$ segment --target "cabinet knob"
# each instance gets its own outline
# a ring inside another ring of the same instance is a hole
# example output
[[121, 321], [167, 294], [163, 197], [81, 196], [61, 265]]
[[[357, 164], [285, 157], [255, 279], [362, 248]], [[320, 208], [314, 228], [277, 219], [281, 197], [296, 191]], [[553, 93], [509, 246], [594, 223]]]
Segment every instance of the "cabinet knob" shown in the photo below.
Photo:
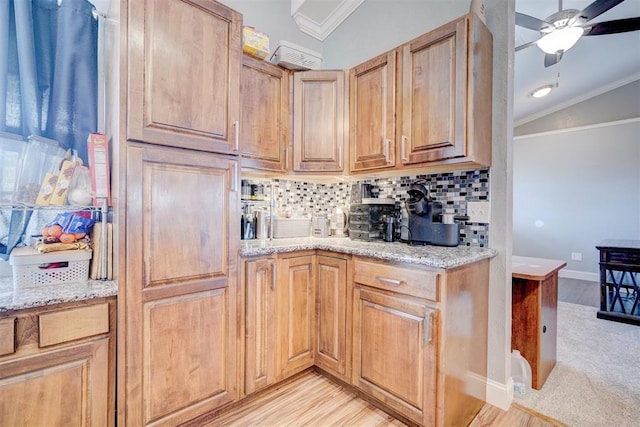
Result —
[[543, 327], [542, 332], [545, 333], [546, 333], [547, 329], [546, 325], [543, 325]]

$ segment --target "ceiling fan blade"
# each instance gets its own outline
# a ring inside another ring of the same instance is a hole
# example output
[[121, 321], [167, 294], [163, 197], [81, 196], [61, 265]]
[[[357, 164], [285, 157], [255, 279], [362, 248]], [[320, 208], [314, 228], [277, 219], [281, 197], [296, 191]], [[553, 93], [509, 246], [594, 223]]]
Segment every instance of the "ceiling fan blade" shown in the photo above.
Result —
[[544, 64], [545, 68], [557, 64], [560, 60], [562, 58], [563, 52], [556, 52], [558, 53], [551, 54], [547, 54], [545, 55]]
[[517, 12], [516, 12], [515, 16], [516, 20], [516, 25], [529, 29], [537, 31], [541, 31], [544, 28], [553, 28], [553, 26], [547, 22], [531, 16]]
[[581, 18], [585, 21], [589, 21], [605, 12], [614, 7], [625, 0], [596, 0], [589, 5], [577, 14], [572, 18], [569, 25], [570, 25], [578, 19]]
[[531, 46], [536, 44], [538, 40], [535, 40], [530, 42], [514, 47], [516, 52]]
[[585, 26], [585, 31], [583, 35], [587, 36], [600, 35], [613, 34], [626, 32], [640, 30], [640, 17], [636, 17], [634, 18], [630, 18], [608, 21], [593, 24]]

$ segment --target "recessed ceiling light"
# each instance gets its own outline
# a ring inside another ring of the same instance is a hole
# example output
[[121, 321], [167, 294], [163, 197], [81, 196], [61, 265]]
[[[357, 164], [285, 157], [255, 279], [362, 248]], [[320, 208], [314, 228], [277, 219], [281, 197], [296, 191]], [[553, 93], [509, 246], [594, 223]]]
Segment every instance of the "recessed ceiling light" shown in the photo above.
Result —
[[554, 86], [555, 85], [547, 85], [540, 87], [531, 92], [531, 96], [535, 98], [541, 98], [549, 94], [552, 90]]

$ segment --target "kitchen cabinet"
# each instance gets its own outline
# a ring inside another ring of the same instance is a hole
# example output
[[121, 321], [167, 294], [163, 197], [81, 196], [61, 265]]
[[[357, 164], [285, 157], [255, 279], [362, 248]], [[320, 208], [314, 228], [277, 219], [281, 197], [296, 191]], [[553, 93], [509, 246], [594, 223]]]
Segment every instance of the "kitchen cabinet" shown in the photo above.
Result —
[[402, 46], [402, 81], [400, 99], [402, 104], [399, 127], [401, 133], [399, 158], [402, 165], [439, 164], [453, 164], [457, 163], [490, 167], [491, 157], [492, 47], [492, 38], [489, 31], [476, 15], [470, 14], [444, 25], [417, 38]]
[[[426, 272], [421, 279], [420, 273], [357, 260], [354, 269], [353, 312], [353, 382], [356, 386], [412, 420], [427, 425], [433, 425], [435, 420], [436, 348], [438, 339], [436, 326], [438, 313], [437, 307], [425, 299], [411, 298], [404, 293], [419, 282], [433, 294], [437, 294], [437, 275]], [[394, 287], [394, 292], [385, 292], [390, 287]]]
[[35, 425], [82, 425], [115, 426], [115, 331], [116, 309], [115, 298], [97, 298], [92, 300], [22, 310], [3, 314], [0, 323], [3, 335], [10, 344], [0, 358], [0, 417], [3, 425], [18, 426]]
[[240, 205], [238, 166], [238, 158], [190, 150], [144, 144], [128, 143], [126, 147], [126, 188], [121, 207], [124, 245], [118, 260], [121, 267], [119, 301], [122, 312], [123, 326], [119, 336], [120, 356], [119, 360], [121, 389], [118, 424], [139, 426], [162, 424], [176, 425], [216, 409], [238, 399], [238, 360], [237, 277]]
[[343, 71], [322, 71], [295, 72], [293, 75], [293, 172], [342, 172], [344, 168], [344, 149], [347, 132], [346, 106], [347, 100], [347, 93], [345, 87], [345, 76]]
[[242, 167], [264, 171], [285, 172], [288, 167], [287, 159], [289, 144], [289, 72], [283, 68], [273, 65], [268, 62], [255, 59], [245, 55], [243, 59], [241, 86], [241, 107], [240, 146], [242, 157]]
[[277, 349], [278, 344], [277, 323], [279, 318], [276, 294], [276, 261], [273, 257], [266, 258], [244, 260], [245, 278], [245, 287], [244, 291], [245, 305], [245, 364], [244, 391], [246, 396], [275, 383], [278, 376]]
[[122, 20], [122, 36], [127, 41], [122, 60], [126, 65], [126, 83], [123, 89], [126, 93], [126, 139], [220, 153], [238, 153], [240, 106], [240, 82], [242, 58], [241, 41], [242, 15], [213, 0], [200, 0], [196, 2], [165, 0], [124, 1], [121, 8]]
[[352, 287], [348, 285], [348, 256], [334, 253], [322, 252], [317, 255], [317, 281], [315, 319], [316, 329], [315, 364], [319, 367], [346, 382], [350, 382], [351, 318], [351, 307]]
[[486, 379], [488, 260], [446, 270], [354, 257], [353, 266], [353, 325], [352, 384], [360, 390], [407, 420], [423, 425], [468, 425], [486, 401]]
[[283, 379], [312, 366], [314, 362], [315, 322], [315, 300], [316, 276], [315, 255], [313, 251], [306, 253], [300, 252], [282, 256], [278, 259], [277, 268], [278, 303], [279, 321], [279, 357], [281, 374]]
[[349, 99], [350, 131], [349, 135], [350, 151], [350, 171], [355, 172], [392, 167], [395, 166], [396, 131], [395, 127], [396, 117], [396, 68], [398, 64], [397, 51], [393, 50], [370, 60], [354, 68], [349, 71]]
[[226, 154], [239, 154], [240, 82], [242, 67], [241, 33], [242, 19], [240, 14], [213, 0], [184, 1], [164, 0], [122, 1], [121, 12], [121, 61], [123, 73], [120, 105], [124, 120], [114, 162], [119, 173], [116, 180], [117, 195], [119, 311], [118, 392], [118, 426], [177, 425], [205, 415], [239, 399], [240, 346], [237, 292], [240, 198], [239, 159]]

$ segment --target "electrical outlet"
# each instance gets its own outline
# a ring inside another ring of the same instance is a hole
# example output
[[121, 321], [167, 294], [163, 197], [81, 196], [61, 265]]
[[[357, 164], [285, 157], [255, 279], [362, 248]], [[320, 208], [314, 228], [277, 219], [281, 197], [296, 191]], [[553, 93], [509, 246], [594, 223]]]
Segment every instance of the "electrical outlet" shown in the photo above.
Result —
[[490, 223], [490, 202], [486, 201], [482, 201], [476, 202], [469, 201], [467, 204], [467, 216], [469, 216], [469, 222], [480, 223]]
[[582, 261], [582, 253], [578, 252], [572, 252], [571, 255], [571, 260], [576, 261]]

